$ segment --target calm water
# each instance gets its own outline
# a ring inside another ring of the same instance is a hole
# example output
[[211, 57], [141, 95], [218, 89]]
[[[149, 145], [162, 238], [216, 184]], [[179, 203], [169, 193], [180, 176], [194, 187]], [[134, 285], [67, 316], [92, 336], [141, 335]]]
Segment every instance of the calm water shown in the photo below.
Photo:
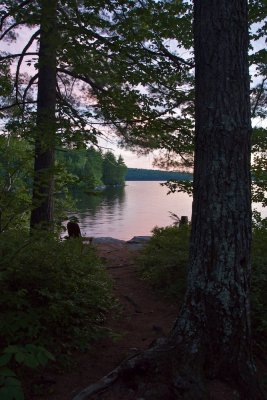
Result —
[[[108, 189], [97, 195], [91, 195], [79, 194], [78, 206], [79, 212], [74, 212], [68, 213], [69, 217], [73, 215], [78, 217], [81, 230], [83, 236], [92, 236], [97, 237], [110, 236], [118, 239], [129, 240], [134, 236], [151, 235], [151, 231], [155, 226], [164, 227], [174, 223], [170, 216], [169, 212], [173, 212], [179, 216], [185, 215], [191, 219], [192, 198], [184, 193], [176, 193], [167, 195], [168, 189], [161, 186], [159, 182], [136, 181], [134, 182], [126, 182], [125, 188], [114, 188]], [[267, 208], [263, 208], [258, 205], [257, 209], [261, 212], [263, 217], [267, 217]]]
[[139, 182], [126, 182], [125, 188], [114, 188], [105, 190], [103, 193], [96, 195], [84, 195], [79, 198], [78, 206], [79, 212], [75, 213], [68, 213], [68, 216], [74, 215], [78, 217], [81, 230], [83, 236], [92, 236], [96, 237], [109, 236], [119, 239], [128, 240], [134, 236], [147, 235], [151, 235], [151, 230], [156, 226], [163, 227], [172, 224], [173, 221], [170, 216], [169, 212], [173, 212], [179, 216], [186, 215], [191, 219], [191, 214], [192, 198], [184, 193], [178, 193], [167, 195], [168, 189], [161, 186], [159, 182]]

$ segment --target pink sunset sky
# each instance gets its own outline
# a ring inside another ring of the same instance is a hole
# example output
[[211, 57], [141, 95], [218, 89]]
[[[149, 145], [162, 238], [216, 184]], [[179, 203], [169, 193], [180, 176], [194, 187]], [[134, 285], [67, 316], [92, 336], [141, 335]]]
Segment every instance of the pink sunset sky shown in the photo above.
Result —
[[[154, 157], [152, 153], [148, 155], [144, 156], [137, 155], [137, 154], [119, 147], [117, 144], [118, 140], [115, 135], [108, 135], [107, 140], [101, 138], [99, 142], [100, 147], [104, 150], [111, 150], [117, 157], [120, 155], [122, 156], [127, 166], [131, 168], [137, 168], [154, 169], [157, 167], [153, 167], [153, 159]], [[23, 47], [27, 44], [29, 38], [32, 34], [32, 30], [28, 28], [21, 28], [16, 31], [18, 36], [16, 41], [11, 43], [6, 43], [8, 42], [1, 43], [1, 51], [12, 53], [19, 53]], [[22, 72], [32, 73], [36, 73], [36, 72], [33, 66], [27, 66], [25, 60], [23, 65], [22, 63]], [[27, 52], [34, 51], [33, 45]], [[16, 62], [13, 63], [16, 65]]]
[[[125, 149], [119, 148], [117, 144], [118, 140], [114, 134], [108, 134], [106, 139], [100, 139], [99, 144], [104, 150], [109, 149], [117, 156], [121, 155], [123, 158], [127, 166], [131, 168], [137, 168], [156, 169], [158, 168], [153, 166], [154, 153], [156, 156], [156, 152], [145, 156], [138, 156], [137, 154]], [[27, 43], [32, 32], [29, 28], [21, 28], [16, 31], [18, 36], [16, 41], [9, 44], [8, 42], [1, 43], [1, 50], [11, 53], [19, 53], [21, 50]], [[36, 72], [33, 66], [28, 67], [25, 62], [21, 69], [30, 74]], [[260, 120], [254, 120], [253, 125], [267, 126], [267, 122]], [[259, 49], [265, 46], [263, 38], [262, 40], [255, 44], [254, 48]], [[27, 51], [34, 51], [34, 47], [32, 47]], [[252, 77], [254, 71], [252, 69]]]

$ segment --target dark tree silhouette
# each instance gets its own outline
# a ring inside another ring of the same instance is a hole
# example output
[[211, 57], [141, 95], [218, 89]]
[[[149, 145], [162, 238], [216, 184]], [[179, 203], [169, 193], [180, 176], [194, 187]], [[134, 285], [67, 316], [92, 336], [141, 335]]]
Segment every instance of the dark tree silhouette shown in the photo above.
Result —
[[56, 119], [55, 117], [56, 107], [56, 69], [57, 65], [56, 60], [57, 36], [57, 0], [43, 0], [40, 2], [41, 8], [40, 37], [38, 80], [37, 112], [35, 136], [35, 155], [34, 170], [33, 193], [32, 199], [33, 205], [30, 224], [32, 229], [41, 224], [43, 224], [53, 227], [53, 207], [54, 175]]

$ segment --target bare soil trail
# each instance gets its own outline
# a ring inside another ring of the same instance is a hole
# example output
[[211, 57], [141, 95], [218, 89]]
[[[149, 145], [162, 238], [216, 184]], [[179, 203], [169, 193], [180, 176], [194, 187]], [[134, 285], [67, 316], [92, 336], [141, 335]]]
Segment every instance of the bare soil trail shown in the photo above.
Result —
[[[96, 382], [115, 368], [126, 358], [148, 347], [155, 339], [167, 335], [178, 314], [179, 306], [170, 303], [157, 295], [148, 283], [144, 282], [138, 275], [135, 259], [138, 255], [140, 246], [130, 245], [126, 242], [109, 240], [95, 244], [97, 252], [102, 259], [113, 282], [114, 295], [120, 305], [116, 315], [109, 315], [107, 325], [115, 334], [115, 340], [110, 337], [101, 339], [95, 342], [86, 353], [77, 353], [73, 355], [73, 363], [69, 371], [53, 374], [44, 374], [39, 381], [40, 392], [25, 398], [29, 400], [70, 400], [83, 389]], [[209, 382], [210, 400], [236, 400], [236, 392], [225, 384], [216, 380]], [[114, 393], [102, 398], [117, 400], [128, 399], [128, 395]], [[258, 366], [262, 376], [266, 374], [266, 366]]]
[[117, 340], [107, 338], [97, 341], [89, 351], [84, 354], [75, 354], [75, 364], [70, 371], [54, 376], [50, 384], [50, 395], [38, 396], [37, 399], [54, 400], [71, 400], [74, 395], [90, 384], [95, 382], [115, 368], [123, 359], [139, 350], [146, 348], [157, 338], [168, 334], [177, 315], [178, 311], [177, 307], [158, 297], [149, 284], [140, 279], [136, 270], [135, 259], [139, 251], [132, 245], [125, 243], [108, 243], [96, 243], [97, 252], [103, 260], [114, 283], [114, 295], [121, 305], [120, 310], [115, 319], [113, 314], [108, 320], [108, 325], [118, 336]]

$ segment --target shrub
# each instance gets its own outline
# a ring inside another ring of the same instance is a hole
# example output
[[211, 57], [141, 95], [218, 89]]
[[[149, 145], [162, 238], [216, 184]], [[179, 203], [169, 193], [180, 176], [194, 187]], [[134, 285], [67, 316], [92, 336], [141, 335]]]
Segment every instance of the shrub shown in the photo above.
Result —
[[[186, 287], [186, 280], [188, 257], [189, 227], [185, 226], [177, 227], [172, 227], [163, 228], [155, 228], [152, 237], [150, 241], [143, 250], [139, 262], [142, 276], [147, 280], [158, 290], [165, 295], [171, 297], [176, 300], [182, 300]], [[258, 218], [253, 230], [252, 253], [252, 285], [251, 289], [252, 311], [252, 324], [254, 337], [258, 346], [266, 350], [267, 336], [267, 296], [266, 292], [267, 282], [267, 219], [263, 220]]]
[[258, 220], [258, 221], [254, 226], [253, 232], [252, 251], [252, 286], [251, 290], [252, 310], [252, 326], [254, 330], [254, 334], [258, 345], [265, 348], [267, 351], [267, 312], [266, 314], [267, 306], [267, 295], [266, 291], [267, 283], [267, 245], [266, 247], [267, 239], [267, 219]]
[[0, 338], [3, 345], [15, 344], [18, 340], [22, 345], [29, 341], [48, 346], [60, 345], [80, 346], [84, 337], [93, 338], [97, 331], [101, 330], [105, 312], [112, 306], [111, 291], [111, 284], [100, 261], [92, 247], [86, 247], [78, 240], [71, 240], [62, 242], [44, 233], [36, 237], [30, 238], [20, 233], [8, 232], [1, 235], [0, 250], [1, 257], [0, 266], [0, 289], [2, 294], [0, 302], [0, 309], [2, 317], [0, 324]]
[[173, 226], [162, 228], [154, 228], [152, 237], [147, 246], [145, 246], [139, 259], [139, 264], [143, 278], [150, 281], [153, 286], [166, 296], [170, 296], [175, 298], [182, 299], [186, 288], [186, 278], [188, 259], [189, 226], [183, 225], [181, 227]]
[[84, 349], [95, 338], [105, 333], [103, 322], [105, 318], [105, 313], [115, 304], [111, 295], [111, 284], [93, 247], [83, 245], [79, 239], [70, 240], [63, 242], [46, 233], [39, 233], [32, 237], [23, 232], [9, 231], [1, 234], [0, 249], [0, 288], [1, 292], [0, 305], [0, 343], [2, 351], [0, 355], [0, 390], [10, 392], [11, 385], [16, 386], [15, 390], [19, 393], [19, 386], [13, 371], [18, 364], [34, 368], [44, 364], [53, 358], [52, 353], [56, 356], [67, 353], [73, 349]]

